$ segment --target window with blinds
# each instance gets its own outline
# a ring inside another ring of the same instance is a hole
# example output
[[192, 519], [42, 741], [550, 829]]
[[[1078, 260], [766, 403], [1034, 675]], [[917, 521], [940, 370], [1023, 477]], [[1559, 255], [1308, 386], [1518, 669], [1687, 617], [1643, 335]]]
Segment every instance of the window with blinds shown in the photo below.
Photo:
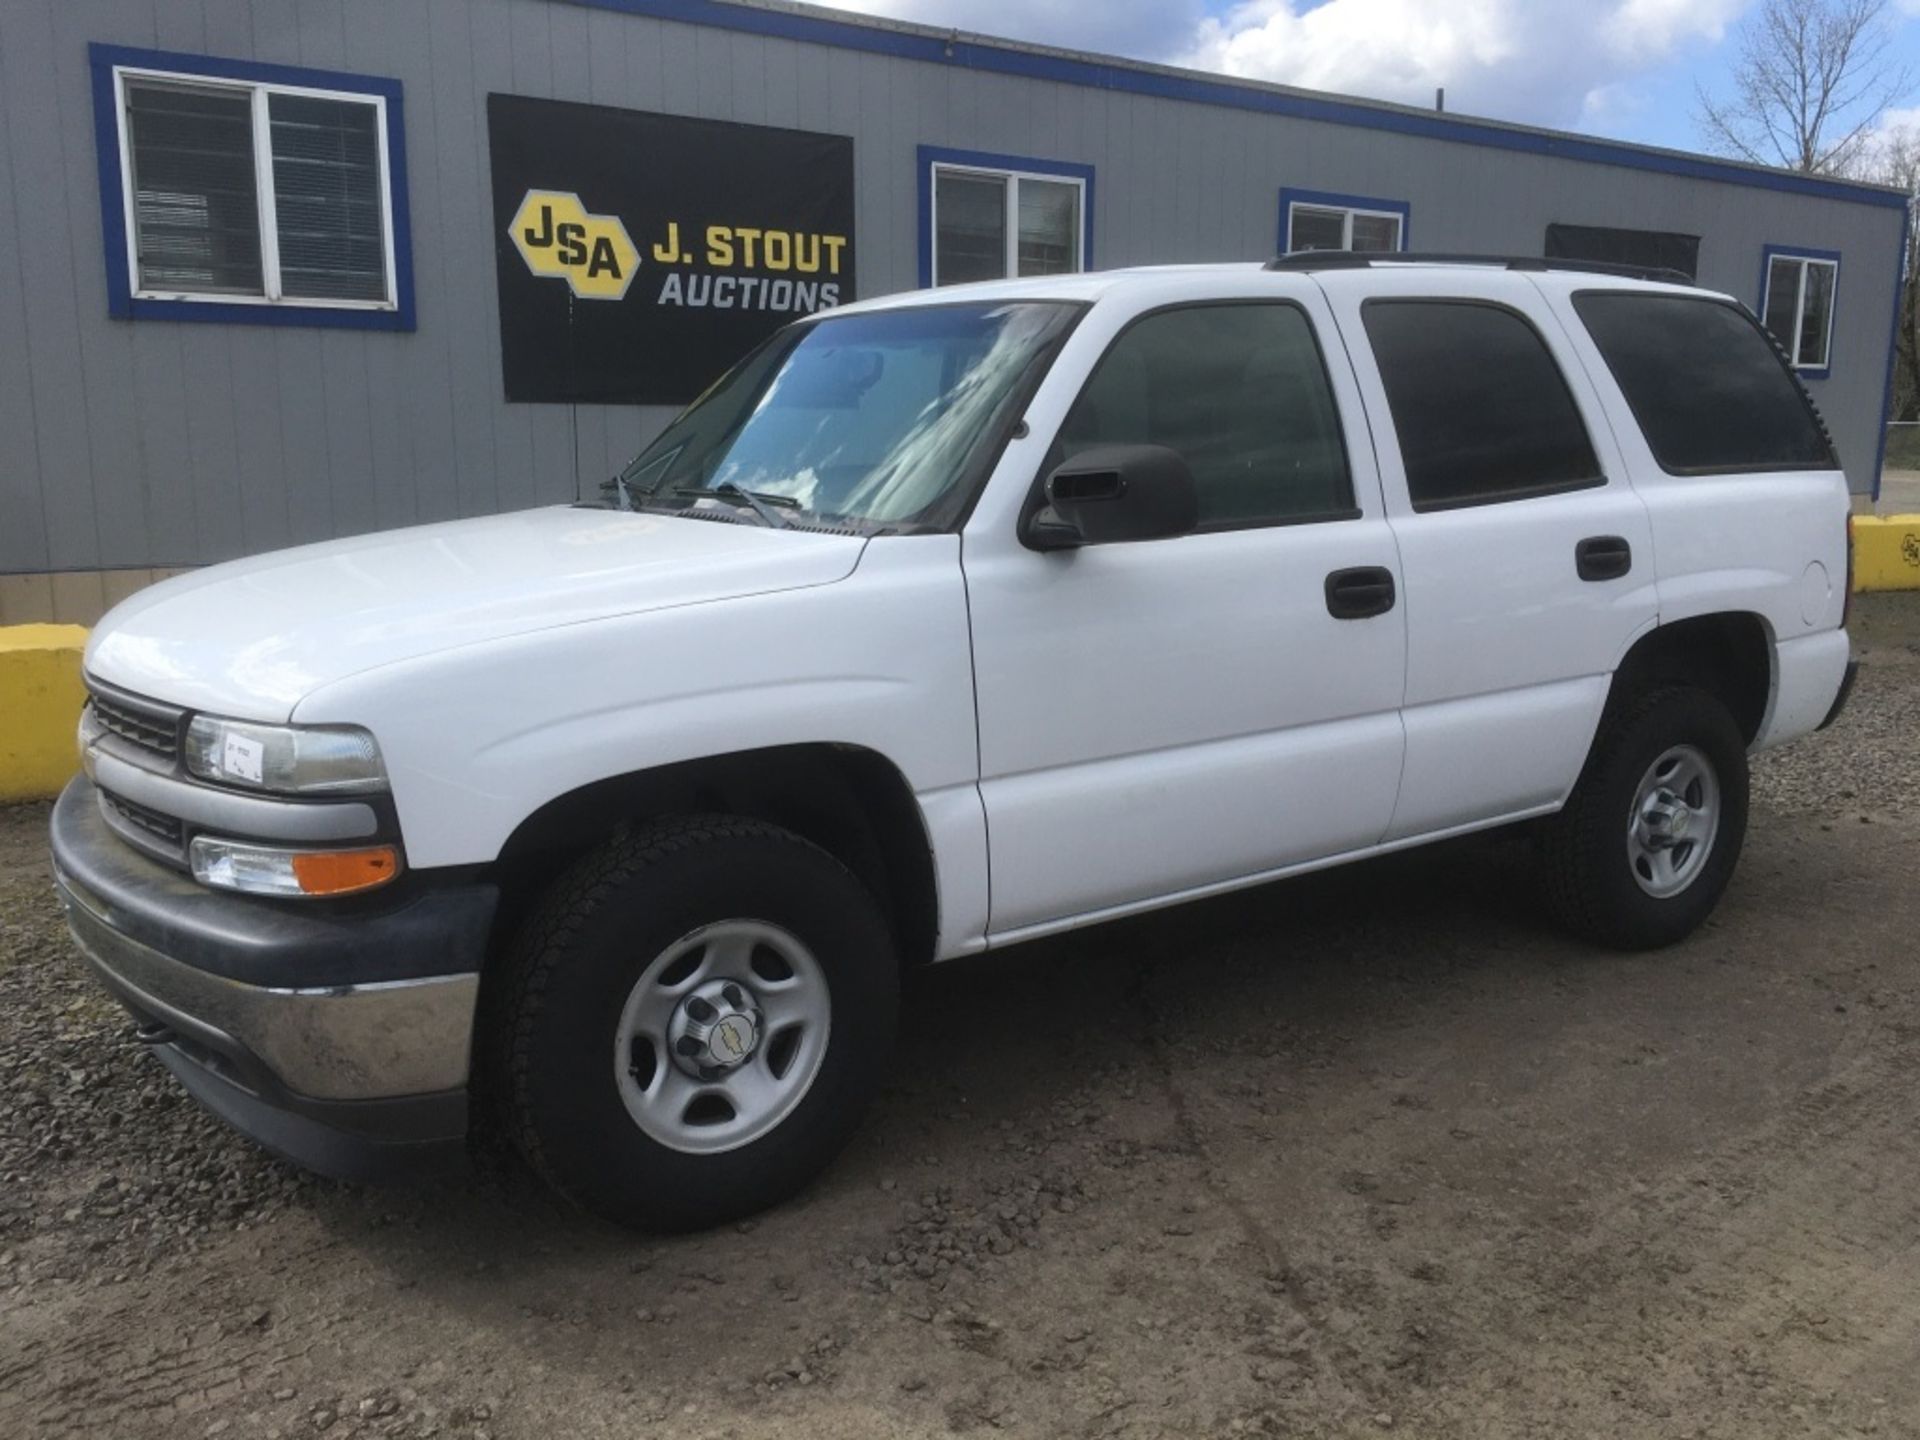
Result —
[[123, 150], [134, 288], [141, 296], [390, 309], [395, 299], [383, 97], [323, 93], [263, 84], [214, 83], [192, 77], [122, 72]]
[[1085, 266], [1084, 228], [1085, 181], [1078, 177], [935, 163], [932, 167], [932, 221], [930, 273], [934, 285], [1079, 272]]
[[1329, 250], [1364, 252], [1397, 252], [1405, 249], [1406, 214], [1397, 210], [1372, 210], [1353, 206], [1290, 200], [1287, 205], [1284, 247], [1287, 252]]
[[276, 93], [268, 96], [276, 232], [281, 289], [288, 296], [338, 300], [385, 301], [387, 290], [378, 117], [372, 104]]
[[1792, 367], [1810, 378], [1826, 378], [1829, 368], [1839, 257], [1831, 252], [1787, 253], [1770, 247], [1766, 250], [1765, 288], [1761, 300], [1761, 321], [1777, 340]]
[[195, 91], [171, 85], [141, 83], [126, 86], [136, 269], [141, 290], [263, 295], [259, 200], [255, 169], [251, 99], [244, 93]]

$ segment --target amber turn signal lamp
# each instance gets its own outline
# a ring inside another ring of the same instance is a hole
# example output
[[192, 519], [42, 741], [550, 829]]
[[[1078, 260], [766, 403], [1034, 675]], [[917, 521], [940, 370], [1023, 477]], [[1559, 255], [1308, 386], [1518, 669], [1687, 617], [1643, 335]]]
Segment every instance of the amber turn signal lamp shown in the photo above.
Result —
[[311, 896], [342, 895], [373, 888], [386, 883], [397, 875], [399, 867], [397, 853], [391, 845], [347, 851], [294, 852], [291, 857], [292, 872], [302, 893]]

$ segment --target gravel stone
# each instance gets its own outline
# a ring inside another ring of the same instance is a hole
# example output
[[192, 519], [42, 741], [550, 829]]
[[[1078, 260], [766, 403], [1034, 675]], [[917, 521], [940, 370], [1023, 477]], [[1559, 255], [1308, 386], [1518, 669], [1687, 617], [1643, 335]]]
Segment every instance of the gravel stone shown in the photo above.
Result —
[[1830, 730], [1797, 744], [1760, 754], [1753, 763], [1753, 796], [1755, 803], [1788, 813], [1817, 813], [1826, 823], [1854, 823], [1920, 810], [1920, 763], [1916, 759], [1916, 696], [1920, 689], [1920, 658], [1911, 664], [1883, 663], [1864, 666], [1845, 708]]

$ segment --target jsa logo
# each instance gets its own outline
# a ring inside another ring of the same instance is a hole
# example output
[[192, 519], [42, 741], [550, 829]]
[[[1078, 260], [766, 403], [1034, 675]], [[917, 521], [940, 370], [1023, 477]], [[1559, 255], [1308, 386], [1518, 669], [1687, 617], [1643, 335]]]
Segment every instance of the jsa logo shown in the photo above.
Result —
[[624, 297], [641, 260], [622, 221], [618, 216], [589, 214], [576, 194], [530, 189], [510, 224], [512, 238], [533, 275], [565, 279], [575, 296], [583, 299], [618, 300]]

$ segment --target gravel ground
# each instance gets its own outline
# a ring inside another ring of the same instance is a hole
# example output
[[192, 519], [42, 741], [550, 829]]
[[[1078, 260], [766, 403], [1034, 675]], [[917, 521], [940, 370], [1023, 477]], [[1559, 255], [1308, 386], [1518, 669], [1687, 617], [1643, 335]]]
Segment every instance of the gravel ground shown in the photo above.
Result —
[[1881, 493], [1878, 502], [1867, 501], [1864, 497], [1855, 498], [1855, 513], [1874, 513], [1884, 516], [1920, 514], [1920, 471], [1889, 468], [1883, 471]]
[[754, 1223], [665, 1242], [618, 1234], [561, 1211], [504, 1159], [410, 1189], [337, 1187], [273, 1162], [202, 1115], [139, 1046], [71, 956], [46, 880], [43, 806], [0, 810], [0, 1435], [231, 1436], [1066, 1435], [1754, 1436], [1919, 1433], [1920, 1230], [1920, 980], [1912, 966], [1920, 808], [1920, 596], [1865, 600], [1853, 628], [1867, 665], [1849, 711], [1827, 735], [1759, 762], [1750, 848], [1728, 902], [1698, 939], [1661, 957], [1600, 956], [1557, 938], [1534, 910], [1526, 846], [1506, 837], [1460, 843], [1104, 928], [933, 974], [917, 990], [890, 1088], [847, 1157], [810, 1194]]
[[1857, 821], [1860, 814], [1902, 816], [1920, 815], [1920, 715], [1914, 700], [1920, 677], [1912, 669], [1920, 664], [1920, 592], [1860, 596], [1849, 623], [1855, 650], [1863, 665], [1861, 678], [1834, 730], [1813, 740], [1761, 757], [1755, 767], [1754, 801], [1798, 812], [1827, 811], [1831, 817]]

